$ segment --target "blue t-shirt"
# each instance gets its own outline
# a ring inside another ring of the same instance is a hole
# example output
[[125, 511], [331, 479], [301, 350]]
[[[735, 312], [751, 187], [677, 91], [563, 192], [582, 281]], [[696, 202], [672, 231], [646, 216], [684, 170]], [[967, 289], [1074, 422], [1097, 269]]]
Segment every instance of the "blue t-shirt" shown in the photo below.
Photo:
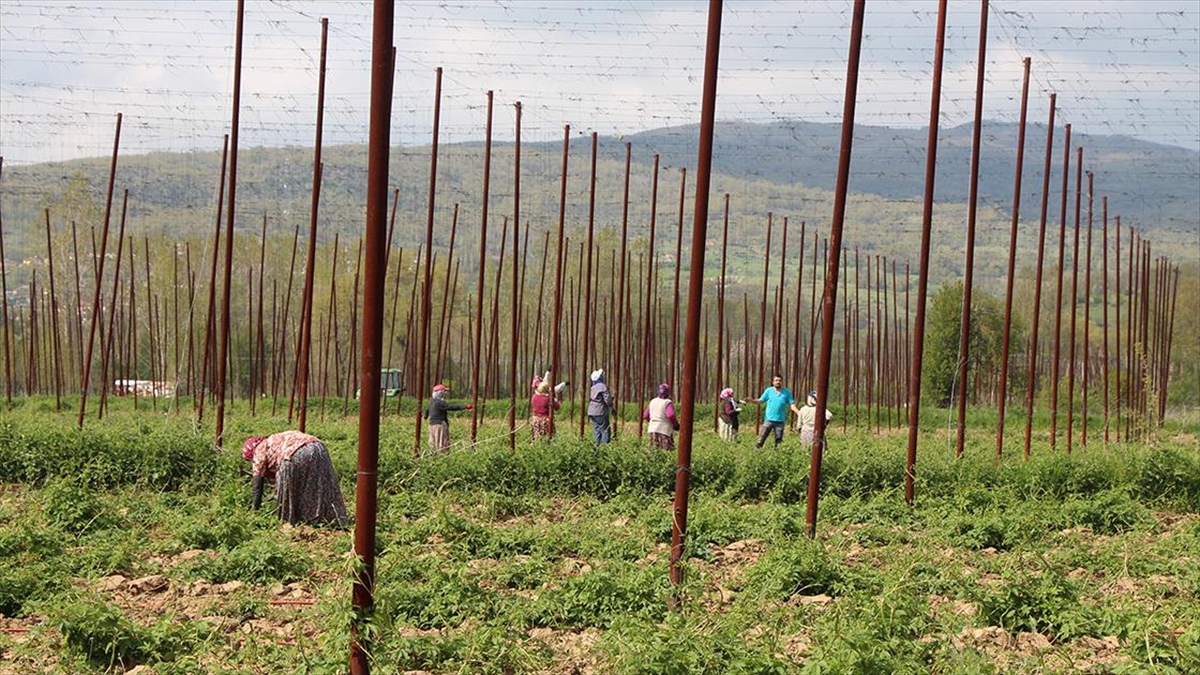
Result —
[[764, 414], [764, 419], [769, 422], [787, 422], [787, 416], [788, 406], [794, 403], [794, 399], [789, 389], [785, 387], [778, 391], [773, 387], [767, 387], [761, 395], [759, 400], [766, 403]]

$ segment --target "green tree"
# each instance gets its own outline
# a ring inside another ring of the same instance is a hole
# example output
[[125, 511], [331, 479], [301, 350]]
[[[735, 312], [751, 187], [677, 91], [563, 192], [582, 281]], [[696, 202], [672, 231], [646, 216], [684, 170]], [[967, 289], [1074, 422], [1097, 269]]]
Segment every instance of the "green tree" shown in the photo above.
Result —
[[[942, 408], [951, 404], [955, 391], [960, 361], [959, 346], [960, 339], [963, 286], [961, 281], [945, 282], [930, 300], [926, 327], [925, 354], [923, 359], [922, 390]], [[976, 288], [972, 295], [970, 343], [970, 372], [994, 373], [998, 371], [1003, 337], [1003, 305], [998, 299]], [[1011, 334], [1015, 344], [1020, 344], [1021, 327], [1015, 325]]]

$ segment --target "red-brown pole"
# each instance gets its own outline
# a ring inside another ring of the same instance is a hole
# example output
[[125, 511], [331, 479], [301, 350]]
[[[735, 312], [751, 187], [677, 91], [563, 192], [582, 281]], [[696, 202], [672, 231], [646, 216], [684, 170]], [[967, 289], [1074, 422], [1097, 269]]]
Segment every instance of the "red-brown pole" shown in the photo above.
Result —
[[[101, 301], [103, 270], [107, 241], [119, 144], [122, 115], [118, 112], [117, 117], [113, 151], [111, 160], [101, 241], [96, 267], [96, 280], [93, 296], [92, 310], [89, 320], [89, 336], [83, 370], [83, 377], [81, 385], [81, 397], [77, 422], [78, 428], [82, 429], [86, 406], [86, 401], [91, 369], [92, 356]], [[5, 336], [6, 372], [10, 362], [9, 322], [7, 314], [7, 288], [5, 279], [3, 283], [5, 316]], [[8, 384], [8, 403], [11, 408], [11, 384]], [[11, 383], [11, 372], [7, 372], [5, 381]], [[4, 253], [0, 250], [0, 262]]]
[[51, 320], [50, 324], [53, 337], [53, 343], [55, 411], [60, 413], [63, 379], [61, 364], [61, 342], [59, 334], [58, 307], [54, 278], [53, 246], [51, 237], [49, 208], [44, 208], [45, 220], [46, 239], [48, 260], [47, 274], [50, 288], [50, 308]]
[[[769, 211], [767, 215], [767, 221], [766, 240], [764, 248], [764, 267], [760, 305], [759, 339], [757, 356], [758, 364], [758, 378], [760, 383], [767, 382], [766, 361], [764, 357], [766, 328], [766, 311], [768, 278], [770, 271], [770, 257], [773, 222], [773, 213]], [[756, 415], [756, 434], [758, 431], [758, 420], [761, 415]], [[775, 373], [771, 373], [772, 378]]]
[[254, 369], [258, 382], [258, 391], [251, 390], [251, 414], [255, 415], [256, 405], [255, 401], [260, 395], [265, 396], [266, 390], [266, 375], [264, 367], [265, 353], [265, 339], [263, 333], [264, 326], [263, 317], [265, 281], [265, 257], [267, 222], [267, 215], [264, 211], [260, 245], [259, 281], [258, 294], [258, 311], [256, 319], [257, 328], [255, 341], [252, 345]]
[[[277, 339], [279, 356], [274, 366], [272, 415], [274, 415], [278, 400], [278, 387], [279, 381], [286, 369], [287, 349], [288, 340], [286, 338], [289, 323], [291, 298], [295, 272], [295, 263], [298, 247], [299, 223], [294, 228], [293, 244], [290, 262], [288, 268], [288, 282], [284, 297], [284, 302], [278, 328]], [[292, 419], [292, 412], [291, 407], [294, 402], [294, 397], [289, 400], [289, 410], [288, 419]]]
[[[12, 379], [11, 330], [7, 299], [7, 278], [4, 248], [3, 243], [3, 225], [2, 217], [0, 217], [0, 302], [3, 308], [4, 333], [3, 337], [5, 356], [5, 382], [6, 402], [7, 408], [12, 409]], [[3, 160], [0, 156], [0, 175], [2, 175]], [[78, 278], [78, 256], [76, 252], [76, 269]], [[81, 303], [81, 299], [77, 299], [77, 305]], [[86, 384], [82, 390], [86, 391]], [[90, 344], [89, 346], [89, 359], [90, 357]]]
[[487, 102], [484, 157], [482, 187], [480, 241], [477, 280], [472, 372], [472, 410], [470, 432], [471, 443], [476, 443], [479, 408], [479, 375], [483, 328], [482, 315], [487, 248], [487, 233], [489, 200], [493, 113], [493, 92], [488, 90], [486, 96]]
[[[552, 325], [552, 340], [550, 374], [552, 386], [558, 382], [561, 354], [561, 343], [563, 330], [562, 321], [562, 312], [564, 289], [564, 257], [565, 206], [567, 185], [570, 133], [570, 124], [564, 126], [560, 182], [560, 202], [557, 239], [554, 305]], [[516, 313], [515, 299], [516, 295], [516, 278], [514, 265], [514, 317]], [[516, 332], [514, 328], [513, 335], [513, 349], [516, 349]], [[551, 406], [551, 416], [552, 422], [554, 415], [553, 406]], [[514, 264], [516, 252], [514, 247]]]
[[695, 407], [698, 355], [697, 351], [703, 288], [703, 273], [705, 256], [716, 97], [722, 0], [710, 0], [709, 7], [705, 70], [697, 168], [697, 183], [694, 211], [688, 297], [687, 331], [685, 335], [685, 350], [680, 397], [682, 418], [677, 462], [670, 562], [670, 581], [675, 587], [682, 582], [682, 569], [677, 565], [682, 558], [687, 529], [687, 517], [691, 470], [691, 455], [696, 418]]
[[221, 222], [224, 200], [229, 138], [227, 133], [224, 138], [218, 193], [218, 200], [214, 222], [214, 237], [208, 289], [208, 301], [205, 328], [205, 344], [201, 359], [201, 370], [200, 387], [197, 396], [197, 424], [203, 420], [204, 407], [210, 372], [210, 367], [215, 331], [216, 295], [216, 278], [220, 247]]
[[[722, 246], [721, 255], [721, 271], [718, 294], [717, 319], [718, 327], [717, 346], [714, 388], [719, 391], [725, 387], [724, 376], [725, 326], [726, 272], [728, 238], [729, 208], [729, 194], [725, 192], [724, 197]], [[714, 432], [717, 427], [717, 418], [719, 411], [719, 406], [714, 406]], [[746, 392], [742, 392], [742, 396], [746, 396]]]
[[802, 286], [804, 271], [804, 249], [806, 238], [806, 220], [801, 220], [797, 261], [797, 279], [795, 292], [795, 305], [793, 322], [795, 333], [792, 342], [791, 367], [791, 381], [795, 387], [802, 381], [801, 344], [803, 333], [801, 325], [801, 313], [803, 290]]
[[444, 343], [444, 336], [448, 335], [447, 326], [447, 308], [452, 304], [451, 293], [451, 274], [455, 267], [454, 249], [457, 231], [458, 209], [458, 203], [455, 203], [452, 214], [451, 236], [446, 261], [446, 272], [444, 280], [443, 293], [441, 299], [442, 304], [437, 333], [437, 346], [434, 352], [435, 362], [432, 372], [436, 381], [441, 381], [444, 375], [444, 365], [442, 359]]
[[510, 406], [508, 412], [510, 449], [515, 449], [516, 437], [517, 375], [518, 355], [518, 323], [520, 311], [520, 299], [518, 291], [519, 267], [517, 263], [519, 254], [520, 212], [520, 149], [521, 103], [517, 102], [515, 106], [514, 171], [513, 207], [512, 270], [512, 308], [510, 320], [510, 343], [511, 347], [509, 381]]
[[914, 484], [917, 450], [926, 307], [928, 280], [930, 243], [936, 164], [936, 158], [945, 36], [947, 0], [939, 0], [937, 30], [927, 148], [927, 154], [921, 240], [918, 270], [918, 284], [914, 324], [914, 336], [909, 384], [909, 404], [908, 437], [905, 479], [905, 502], [911, 506], [914, 498]]
[[1088, 194], [1086, 251], [1084, 285], [1083, 354], [1083, 368], [1081, 380], [1082, 402], [1081, 446], [1086, 448], [1087, 444], [1088, 418], [1088, 395], [1090, 368], [1090, 305], [1092, 242], [1094, 183], [1094, 177], [1092, 172], [1088, 170]]
[[233, 250], [232, 243], [235, 221], [238, 136], [239, 126], [244, 0], [238, 0], [237, 11], [234, 74], [230, 143], [227, 209], [222, 310], [222, 334], [219, 347], [215, 393], [217, 397], [217, 417], [214, 443], [217, 448], [223, 448], [226, 377], [227, 373], [230, 336], [230, 306]]
[[[149, 346], [150, 380], [153, 382], [158, 380], [158, 373], [156, 351], [156, 334], [153, 311], [154, 305], [150, 268], [150, 252], [148, 235], [144, 235], [143, 241], [144, 245], [144, 262], [146, 285], [147, 324], [149, 337]], [[151, 385], [151, 392], [152, 407], [157, 411], [157, 385]]]
[[680, 167], [680, 178], [681, 176], [677, 229], [677, 245], [674, 260], [675, 273], [674, 277], [670, 348], [668, 356], [669, 366], [667, 372], [668, 382], [674, 390], [676, 382], [675, 374], [677, 370], [678, 356], [678, 342], [679, 286], [680, 280], [684, 213], [687, 177], [686, 167]]
[[[654, 158], [650, 208], [650, 218], [648, 248], [646, 255], [646, 274], [643, 280], [645, 287], [645, 306], [643, 314], [643, 323], [640, 377], [639, 382], [639, 401], [650, 386], [650, 356], [654, 340], [652, 329], [653, 303], [653, 293], [656, 283], [654, 272], [654, 248], [656, 233], [657, 196], [660, 158], [659, 154], [655, 154]], [[636, 417], [639, 428], [639, 437], [641, 437], [642, 427], [641, 406], [639, 406]]]
[[[827, 267], [822, 298], [822, 338], [818, 362], [816, 407], [818, 411], [826, 411], [829, 399], [828, 390], [834, 331], [840, 255], [851, 159], [859, 66], [865, 6], [865, 0], [855, 0], [847, 67], [841, 142], [833, 213], [829, 238]], [[825, 433], [827, 422], [824, 414], [817, 414], [814, 429], [814, 439], [811, 456], [807, 501], [806, 525], [809, 538], [815, 537], [823, 451], [826, 442]]]
[[1013, 289], [1015, 277], [1015, 263], [1025, 143], [1030, 69], [1031, 61], [1030, 57], [1025, 57], [1023, 63], [1023, 79], [1014, 182], [1013, 206], [1010, 230], [1006, 283], [1004, 327], [1003, 331], [997, 403], [997, 426], [996, 451], [997, 463], [1002, 454], [1005, 420], [1005, 410], [1007, 403], [1007, 390], [1009, 363]]
[[1068, 360], [1068, 413], [1066, 434], [1067, 444], [1067, 453], [1071, 454], [1073, 447], [1073, 437], [1076, 343], [1078, 295], [1078, 267], [1080, 226], [1080, 212], [1082, 188], [1082, 147], [1077, 147], [1075, 199], [1075, 216], [1072, 261], [1073, 267], [1071, 281], [1071, 315], [1069, 331]]
[[[1037, 260], [1029, 353], [1029, 363], [1026, 393], [1026, 414], [1024, 436], [1024, 457], [1027, 462], [1030, 455], [1032, 432], [1033, 406], [1036, 381], [1038, 353], [1038, 333], [1040, 322], [1040, 310], [1044, 263], [1046, 226], [1050, 185], [1056, 94], [1050, 94], [1050, 100], [1042, 191], [1037, 246]], [[914, 343], [914, 351], [919, 351], [919, 346]], [[914, 369], [914, 378], [920, 372]]]
[[383, 289], [386, 272], [385, 218], [386, 213], [392, 86], [392, 60], [393, 0], [374, 0], [367, 186], [365, 280], [363, 286], [363, 324], [359, 381], [362, 385], [359, 412], [354, 549], [359, 559], [352, 597], [354, 616], [351, 628], [350, 671], [353, 675], [367, 675], [370, 669], [369, 650], [362, 628], [373, 612], [375, 564], [379, 434], [380, 379], [383, 315]]
[[979, 165], [985, 73], [985, 58], [987, 38], [988, 0], [981, 0], [980, 34], [979, 38], [972, 147], [971, 172], [969, 189], [966, 249], [964, 267], [963, 295], [960, 332], [958, 382], [958, 407], [955, 456], [961, 458], [965, 443], [967, 387], [970, 360], [969, 356], [974, 257]]
[[618, 435], [621, 419], [619, 411], [620, 405], [621, 387], [628, 389], [624, 341], [625, 333], [630, 323], [628, 314], [630, 306], [627, 295], [627, 278], [628, 256], [627, 252], [629, 197], [631, 158], [631, 143], [627, 142], [625, 146], [625, 168], [623, 194], [620, 255], [620, 271], [618, 275], [618, 312], [616, 340], [616, 355], [618, 363], [612, 383], [614, 391], [613, 416], [612, 428], [614, 437]]
[[119, 283], [124, 241], [124, 226], [127, 213], [128, 195], [127, 188], [123, 194], [122, 209], [117, 240], [118, 244], [113, 281], [113, 288], [109, 305], [108, 318], [108, 327], [105, 332], [108, 336], [108, 346], [101, 355], [101, 400], [99, 406], [98, 414], [102, 415], [106, 402], [107, 395], [110, 357], [115, 358], [121, 355], [115, 350], [114, 328], [117, 311]]
[[315, 288], [315, 265], [318, 217], [320, 198], [320, 189], [323, 177], [322, 146], [328, 24], [328, 19], [323, 17], [321, 21], [321, 47], [318, 76], [318, 92], [313, 167], [313, 182], [311, 194], [309, 229], [305, 275], [301, 306], [300, 342], [297, 351], [298, 385], [298, 430], [306, 431], [308, 394], [310, 375], [310, 360]]
[[1052, 452], [1056, 447], [1057, 433], [1058, 394], [1061, 359], [1061, 330], [1065, 243], [1066, 233], [1065, 229], [1068, 206], [1071, 124], [1065, 124], [1063, 178], [1061, 196], [1058, 263], [1057, 270], [1054, 343], [1051, 367], [1051, 415], [1050, 444]]
[[[83, 300], [81, 283], [80, 264], [76, 223], [73, 219], [71, 223], [72, 235], [72, 248], [74, 261], [75, 283], [75, 292], [74, 303], [76, 311], [76, 343], [78, 351], [78, 364], [82, 378], [83, 362], [83, 325], [82, 310]], [[2, 232], [0, 232], [0, 280], [5, 276], [2, 259], [3, 255]], [[8, 331], [7, 314], [7, 301], [5, 297], [4, 301], [5, 309], [5, 330]], [[7, 331], [4, 337], [6, 350], [7, 348]], [[6, 293], [6, 280], [3, 280], [3, 289]], [[0, 165], [2, 165], [2, 158], [0, 158]]]
[[588, 223], [586, 247], [587, 251], [586, 260], [583, 302], [582, 349], [580, 361], [584, 371], [580, 379], [581, 405], [579, 420], [579, 436], [584, 437], [585, 423], [588, 417], [588, 395], [582, 392], [590, 392], [590, 370], [595, 359], [594, 330], [592, 312], [593, 300], [592, 273], [594, 234], [594, 223], [596, 192], [596, 168], [598, 144], [598, 133], [593, 131], [591, 138], [591, 161], [589, 185]]
[[[1104, 441], [1107, 446], [1110, 437], [1109, 372], [1109, 329], [1110, 331], [1108, 308], [1109, 303], [1108, 282], [1109, 274], [1108, 251], [1109, 247], [1108, 228], [1108, 209], [1107, 196], [1102, 196], [1102, 283], [1103, 327], [1103, 353], [1102, 358], [1103, 374]], [[1117, 323], [1119, 327], [1119, 273], [1116, 278], [1117, 288], [1115, 296], [1115, 305], [1117, 313]], [[1119, 266], [1119, 253], [1115, 258]], [[1119, 246], [1119, 231], [1118, 234], [1118, 248]]]
[[420, 457], [422, 423], [422, 410], [424, 403], [424, 394], [427, 389], [428, 344], [429, 326], [431, 311], [431, 297], [433, 249], [432, 251], [436, 190], [442, 76], [442, 68], [438, 67], [435, 72], [435, 93], [428, 196], [426, 232], [424, 247], [425, 257], [423, 270], [421, 312], [419, 332], [419, 347], [416, 355], [417, 363], [415, 430], [413, 451], [414, 457]]

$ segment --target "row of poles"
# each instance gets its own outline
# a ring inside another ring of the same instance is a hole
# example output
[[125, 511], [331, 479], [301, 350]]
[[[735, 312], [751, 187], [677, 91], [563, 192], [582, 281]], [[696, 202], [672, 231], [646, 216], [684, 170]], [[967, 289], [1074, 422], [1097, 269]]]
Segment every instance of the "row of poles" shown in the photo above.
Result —
[[[756, 331], [749, 291], [742, 292], [740, 336], [726, 277], [730, 196], [724, 195], [720, 277], [714, 294], [704, 280], [721, 1], [710, 0], [699, 153], [686, 293], [680, 293], [687, 172], [681, 170], [671, 297], [662, 298], [657, 236], [659, 157], [654, 156], [648, 241], [635, 260], [627, 226], [632, 145], [625, 146], [624, 204], [619, 249], [603, 250], [594, 243], [597, 135], [591, 135], [587, 238], [572, 245], [565, 231], [571, 127], [564, 127], [557, 228], [543, 230], [536, 304], [527, 285], [530, 227], [521, 214], [521, 104], [516, 103], [511, 216], [503, 217], [494, 281], [487, 289], [493, 95], [488, 92], [475, 289], [459, 313], [461, 257], [455, 251], [459, 205], [455, 206], [441, 284], [441, 307], [434, 304], [437, 171], [442, 72], [436, 76], [426, 228], [411, 274], [402, 250], [392, 256], [398, 190], [387, 188], [392, 79], [395, 65], [391, 0], [375, 0], [366, 237], [358, 243], [347, 329], [340, 325], [336, 236], [324, 323], [314, 321], [327, 20], [322, 25], [312, 199], [303, 284], [295, 324], [290, 306], [300, 228], [293, 235], [286, 291], [272, 278], [271, 311], [265, 311], [267, 221], [262, 226], [257, 268], [247, 268], [244, 358], [249, 406], [270, 388], [275, 409], [290, 381], [289, 415], [305, 428], [309, 395], [332, 374], [345, 402], [351, 389], [360, 389], [356, 550], [362, 559], [353, 599], [361, 616], [370, 611], [374, 574], [374, 541], [382, 367], [394, 363], [392, 349], [402, 343], [406, 387], [416, 399], [414, 452], [421, 448], [421, 407], [432, 380], [470, 377], [472, 443], [487, 414], [485, 403], [507, 397], [507, 441], [514, 448], [525, 377], [548, 363], [552, 380], [576, 379], [581, 393], [591, 368], [606, 362], [621, 408], [638, 401], [638, 413], [656, 379], [679, 385], [680, 429], [670, 579], [678, 584], [686, 525], [696, 404], [739, 376], [745, 393], [777, 371], [817, 391], [818, 410], [837, 402], [830, 388], [839, 372], [841, 406], [899, 427], [907, 411], [906, 501], [913, 500], [946, 8], [939, 2], [920, 251], [910, 313], [910, 266], [899, 285], [897, 262], [866, 255], [866, 284], [859, 279], [859, 251], [842, 245], [865, 1], [855, 0], [831, 229], [824, 238], [800, 225], [795, 285], [786, 286], [788, 219], [782, 220], [777, 284], [770, 285], [774, 214], [769, 214]], [[1066, 444], [1073, 449], [1076, 390], [1081, 393], [1081, 443], [1087, 444], [1088, 395], [1100, 378], [1106, 442], [1112, 430], [1128, 439], [1165, 413], [1179, 270], [1130, 228], [1122, 278], [1120, 218], [1115, 218], [1113, 293], [1110, 297], [1108, 205], [1101, 197], [1101, 297], [1092, 296], [1093, 181], [1090, 171], [1083, 191], [1083, 148], [1074, 148], [1074, 218], [1069, 296], [1064, 293], [1072, 150], [1069, 123], [1064, 133], [1053, 340], [1049, 358], [1041, 357], [1041, 298], [1055, 128], [1055, 97], [1051, 94], [1027, 363], [1024, 451], [1029, 456], [1038, 380], [1051, 386], [1051, 447], [1057, 446], [1060, 380], [1066, 370]], [[187, 243], [183, 286], [175, 248], [170, 322], [165, 299], [152, 292], [149, 238], [142, 237], [143, 269], [134, 266], [135, 239], [124, 232], [129, 193], [123, 192], [110, 294], [104, 294], [121, 124], [117, 117], [102, 227], [93, 254], [91, 310], [85, 308], [75, 224], [71, 228], [75, 267], [74, 326], [67, 333], [69, 372], [80, 371], [78, 424], [82, 427], [99, 342], [100, 383], [116, 373], [187, 380], [200, 417], [206, 400], [216, 402], [216, 446], [221, 447], [230, 373], [234, 224], [244, 1], [238, 0], [231, 133], [226, 139], [208, 270], [192, 269]], [[1008, 256], [1002, 365], [996, 374], [970, 373], [974, 249], [988, 4], [982, 0], [957, 384], [956, 456], [964, 451], [967, 392], [991, 391], [999, 410], [995, 454], [1002, 453], [1010, 372], [1012, 315], [1030, 61], [1026, 58]], [[14, 364], [24, 358], [24, 390], [35, 392], [49, 379], [60, 398], [65, 384], [50, 212], [46, 211], [48, 298], [30, 279], [27, 306], [10, 316], [6, 271], [2, 266], [6, 398], [11, 403], [16, 383]], [[807, 510], [808, 534], [814, 536], [827, 421], [817, 415]], [[1098, 301], [1102, 314], [1099, 353], [1090, 345], [1091, 308]], [[366, 672], [367, 659], [356, 630], [351, 661], [353, 672]], [[396, 326], [403, 279], [409, 278], [406, 319]], [[702, 302], [715, 294], [716, 349], [709, 349], [711, 306]], [[802, 309], [805, 272], [810, 270], [807, 324]], [[583, 435], [586, 400], [578, 396], [578, 434]], [[854, 254], [854, 302], [850, 303], [848, 266]], [[188, 326], [181, 348], [181, 293]], [[1077, 353], [1080, 303], [1083, 307], [1082, 349]], [[206, 304], [197, 276], [209, 273]], [[1085, 233], [1082, 284], [1079, 270], [1081, 233]], [[1087, 195], [1086, 230], [1081, 220], [1083, 194]], [[1062, 320], [1069, 314], [1065, 357]], [[193, 325], [205, 304], [203, 327]], [[136, 363], [143, 344], [150, 358]], [[838, 316], [839, 282], [845, 297]], [[108, 388], [100, 386], [102, 412]]]
[[[456, 251], [459, 205], [454, 204], [448, 251], [421, 256], [409, 271], [404, 247], [389, 249], [390, 319], [385, 363], [400, 365], [406, 391], [416, 390], [417, 336], [426, 324], [437, 348], [427, 350], [431, 380], [470, 381], [477, 410], [472, 416], [471, 441], [486, 418], [489, 403], [507, 395], [506, 339], [501, 344], [501, 308], [518, 316], [519, 374], [535, 372], [549, 360], [545, 344], [551, 334], [560, 336], [560, 363], [567, 374], [590, 370], [595, 363], [609, 364], [612, 378], [637, 392], [651, 392], [657, 378], [676, 383], [681, 265], [644, 264], [648, 251], [591, 248], [596, 263], [588, 276], [583, 241], [573, 246], [569, 234], [554, 255], [557, 279], [547, 278], [551, 229], [542, 231], [540, 249], [529, 245], [529, 226], [524, 233], [516, 303], [501, 304], [508, 224], [505, 216], [494, 283], [478, 271], [475, 294], [470, 296]], [[300, 303], [293, 303], [300, 235], [298, 225], [289, 240], [275, 241], [271, 257], [288, 265], [267, 267], [267, 221], [264, 214], [258, 241], [240, 241], [239, 250], [258, 248], [255, 264], [244, 269], [236, 294], [246, 302], [230, 310], [247, 330], [232, 337], [229, 401], [245, 398], [251, 415], [259, 414], [259, 400], [269, 399], [272, 416], [283, 406], [304, 425], [309, 381], [325, 416], [328, 398], [339, 397], [343, 417], [357, 389], [356, 357], [362, 241], [344, 248], [337, 237], [321, 251], [309, 236]], [[100, 382], [119, 377], [138, 408], [139, 389], [127, 386], [132, 380], [173, 381], [172, 395], [191, 394], [193, 411], [201, 417], [214, 389], [215, 284], [201, 285], [200, 274], [216, 280], [218, 257], [193, 265], [191, 242], [168, 242], [125, 234], [128, 193], [123, 200], [111, 294], [102, 295], [97, 333], [102, 355]], [[703, 400], [730, 383], [745, 395], [778, 371], [800, 391], [812, 387], [818, 288], [826, 275], [829, 242], [800, 224], [798, 247], [786, 216], [780, 226], [767, 214], [761, 291], [752, 303], [753, 282], [741, 284], [740, 300], [729, 298], [725, 272], [730, 196], [725, 195], [714, 331], [712, 302], [704, 306], [699, 375]], [[1149, 244], [1130, 231], [1126, 270], [1125, 354], [1090, 340], [1094, 304], [1105, 341], [1123, 326], [1110, 323], [1109, 283], [1108, 251], [1122, 248], [1119, 216], [1113, 242], [1108, 235], [1107, 198], [1101, 198], [1100, 279], [1092, 280], [1093, 185], [1088, 174], [1085, 241], [1080, 244], [1081, 192], [1077, 190], [1070, 295], [1050, 315], [1063, 316], [1062, 307], [1083, 305], [1082, 339], [1067, 339], [1068, 407], [1074, 406], [1074, 377], [1079, 372], [1082, 426], [1080, 440], [1086, 445], [1090, 393], [1108, 395], [1114, 385], [1102, 377], [1114, 361], [1115, 378], [1143, 367], [1133, 346], [1146, 328], [1146, 372], [1154, 373], [1147, 392], [1132, 392], [1143, 376], [1127, 377], [1112, 402], [1148, 400], [1138, 411], [1159, 422], [1164, 414], [1178, 271], [1164, 257], [1142, 264]], [[843, 247], [845, 276], [831, 387], [844, 424], [902, 427], [911, 354], [911, 272], [908, 265]], [[95, 228], [91, 232], [91, 253], [80, 256], [78, 229], [71, 221], [68, 240], [55, 243], [50, 210], [45, 211], [46, 256], [31, 270], [22, 307], [14, 307], [9, 391], [61, 395], [80, 392], [83, 378], [85, 261], [98, 265]], [[963, 401], [1006, 406], [1008, 381], [998, 370], [975, 370]], [[317, 260], [328, 260], [324, 313], [310, 319]], [[55, 258], [56, 248], [73, 262], [74, 285], [57, 291]], [[686, 170], [681, 168], [674, 261], [682, 249]], [[579, 386], [569, 398], [582, 435], [586, 411]], [[1030, 381], [1050, 379], [1048, 344]], [[393, 189], [388, 239], [393, 240], [399, 189]], [[480, 268], [488, 261], [486, 225], [481, 224]], [[434, 313], [416, 320], [427, 288]], [[304, 345], [314, 329], [316, 345], [307, 358], [297, 357]], [[158, 408], [162, 390], [149, 387], [146, 404]], [[556, 291], [553, 317], [546, 307], [548, 288]], [[98, 412], [102, 416], [111, 387], [103, 386]], [[1121, 286], [1122, 259], [1116, 259], [1114, 287]], [[431, 266], [430, 284], [420, 278], [423, 261]], [[798, 261], [793, 278], [788, 275], [789, 250]], [[212, 250], [220, 246], [220, 221], [213, 231]], [[1028, 359], [1029, 341], [1013, 357]], [[1138, 427], [1131, 418], [1123, 420], [1127, 434]], [[530, 276], [530, 254], [535, 259], [536, 281]], [[353, 279], [339, 290], [338, 279]]]

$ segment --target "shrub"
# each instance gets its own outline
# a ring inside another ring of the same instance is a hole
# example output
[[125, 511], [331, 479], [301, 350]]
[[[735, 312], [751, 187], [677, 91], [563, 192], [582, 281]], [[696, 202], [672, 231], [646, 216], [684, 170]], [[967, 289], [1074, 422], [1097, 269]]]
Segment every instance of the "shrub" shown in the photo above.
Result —
[[981, 615], [992, 625], [1000, 626], [1010, 631], [1026, 631], [1046, 634], [1052, 639], [1066, 639], [1094, 633], [1098, 624], [1095, 612], [1079, 604], [1079, 585], [1056, 569], [1047, 567], [1034, 572], [1006, 571], [998, 588], [984, 593], [979, 601]]
[[819, 594], [838, 595], [849, 589], [846, 572], [840, 563], [832, 559], [821, 544], [805, 540], [801, 540], [788, 546], [771, 551], [750, 571], [747, 587], [782, 601], [798, 593], [809, 595]]

